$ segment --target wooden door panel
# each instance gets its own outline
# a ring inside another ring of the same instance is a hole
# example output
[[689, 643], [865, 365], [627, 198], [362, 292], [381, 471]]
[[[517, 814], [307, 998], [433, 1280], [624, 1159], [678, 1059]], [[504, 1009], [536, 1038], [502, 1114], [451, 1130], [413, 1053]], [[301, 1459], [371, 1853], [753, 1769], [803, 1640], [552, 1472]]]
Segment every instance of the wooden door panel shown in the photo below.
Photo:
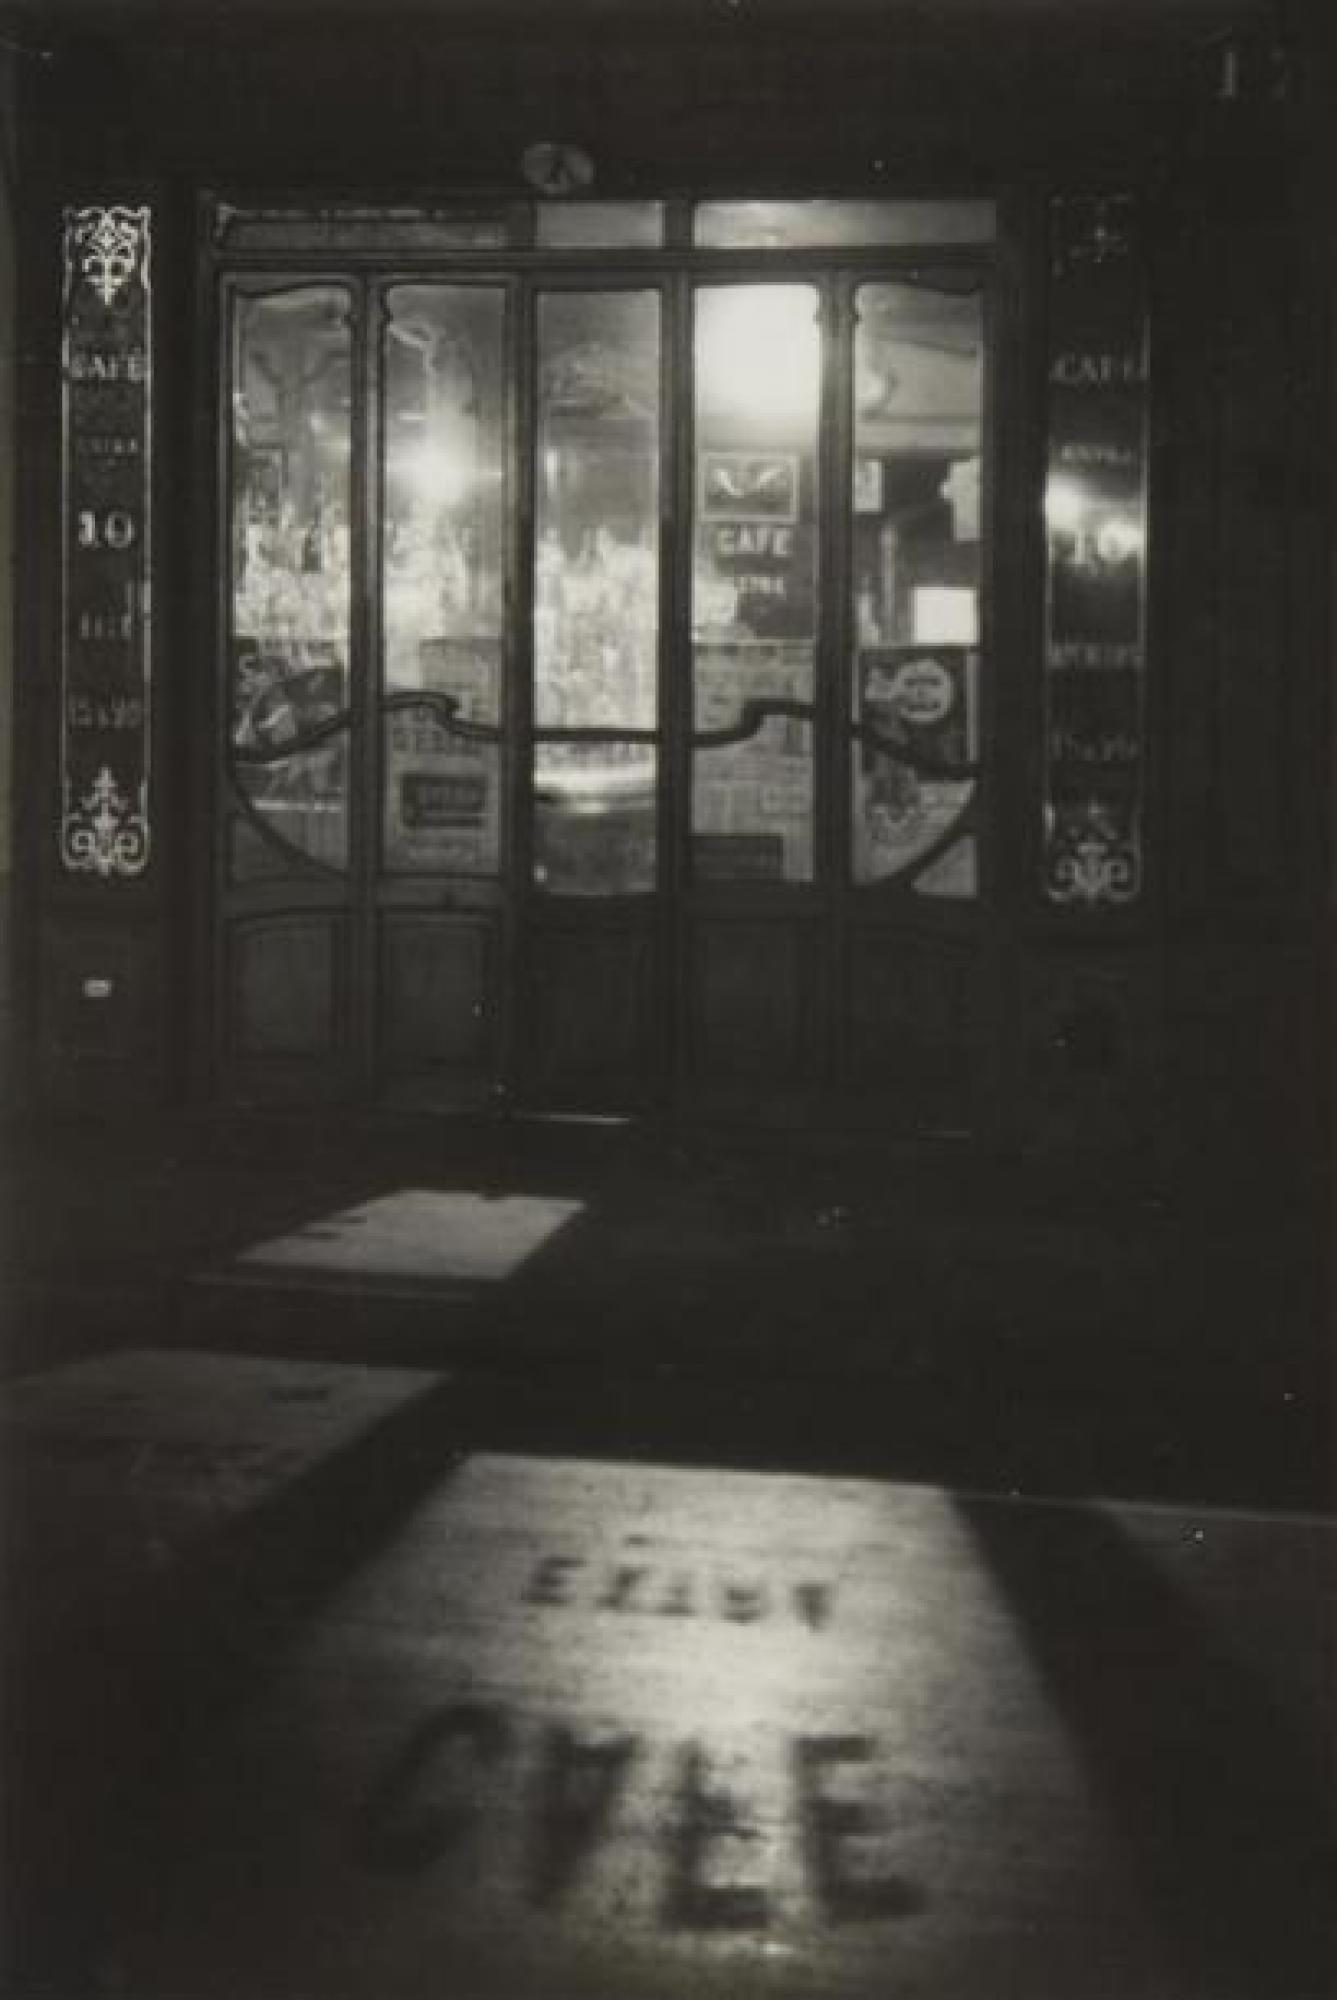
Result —
[[528, 938], [521, 998], [525, 1054], [522, 1060], [522, 1087], [542, 1097], [563, 1099], [584, 1094], [592, 1108], [605, 1101], [642, 1099], [653, 1094], [660, 1065], [655, 1000], [660, 958], [647, 925], [536, 923]]
[[817, 928], [803, 921], [738, 919], [697, 922], [692, 948], [690, 1017], [693, 1073], [704, 1081], [805, 1078], [812, 1075], [816, 1064], [817, 962], [819, 947]]
[[908, 929], [856, 931], [850, 943], [848, 994], [848, 1085], [851, 1095], [877, 1102], [879, 1118], [897, 1130], [967, 1131], [977, 1123], [983, 1075], [984, 1013], [979, 946], [972, 940], [935, 937]]
[[380, 953], [380, 1025], [382, 1062], [388, 1071], [431, 1069], [491, 1071], [494, 1055], [496, 937], [493, 923], [414, 913], [399, 913], [382, 918]]
[[348, 923], [342, 916], [307, 911], [233, 920], [225, 929], [225, 1016], [227, 1027], [221, 1082], [232, 1099], [255, 1101], [316, 1101], [345, 1095], [351, 1086], [350, 1039], [348, 1016]]

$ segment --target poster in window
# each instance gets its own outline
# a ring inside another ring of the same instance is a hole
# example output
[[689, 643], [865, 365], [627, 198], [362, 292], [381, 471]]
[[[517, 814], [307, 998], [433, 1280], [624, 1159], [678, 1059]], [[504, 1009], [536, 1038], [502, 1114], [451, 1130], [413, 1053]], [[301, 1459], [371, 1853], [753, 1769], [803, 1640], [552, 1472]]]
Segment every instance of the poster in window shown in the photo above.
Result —
[[800, 458], [792, 453], [704, 450], [700, 455], [700, 479], [699, 514], [702, 521], [795, 522], [799, 515]]

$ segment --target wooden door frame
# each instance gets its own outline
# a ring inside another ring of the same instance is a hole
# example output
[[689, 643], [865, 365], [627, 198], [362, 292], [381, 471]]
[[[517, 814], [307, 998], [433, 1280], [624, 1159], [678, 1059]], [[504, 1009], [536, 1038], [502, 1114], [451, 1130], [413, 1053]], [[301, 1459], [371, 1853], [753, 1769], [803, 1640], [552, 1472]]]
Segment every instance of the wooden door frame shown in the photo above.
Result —
[[[357, 369], [362, 575], [353, 606], [350, 682], [357, 715], [349, 816], [357, 828], [347, 887], [350, 946], [350, 1057], [358, 1092], [372, 1096], [378, 1084], [376, 933], [387, 905], [379, 860], [384, 777], [376, 755], [379, 744], [380, 367], [371, 307], [392, 282], [493, 284], [507, 295], [508, 614], [503, 648], [502, 847], [496, 902], [498, 1005], [495, 1084], [509, 1095], [523, 1064], [522, 964], [532, 909], [543, 908], [529, 881], [535, 419], [533, 375], [535, 303], [541, 291], [655, 289], [661, 298], [660, 680], [657, 807], [658, 881], [650, 923], [661, 957], [655, 1000], [664, 1094], [674, 1101], [690, 1088], [690, 954], [701, 919], [794, 922], [820, 939], [816, 1081], [837, 1084], [848, 1070], [849, 940], [870, 900], [849, 881], [850, 525], [840, 477], [852, 464], [850, 320], [857, 284], [955, 268], [977, 272], [988, 303], [985, 417], [987, 490], [981, 724], [986, 831], [981, 845], [982, 892], [965, 913], [914, 909], [915, 928], [972, 928], [990, 972], [1006, 974], [1004, 940], [1015, 931], [1024, 835], [1020, 812], [1031, 717], [1024, 632], [1036, 559], [1019, 494], [1034, 491], [1036, 402], [1026, 357], [1030, 287], [1023, 276], [1025, 202], [996, 195], [999, 225], [994, 243], [967, 246], [705, 252], [688, 247], [680, 218], [661, 250], [561, 253], [512, 247], [483, 254], [409, 261], [393, 252], [232, 257], [212, 249], [200, 259], [198, 348], [201, 416], [195, 438], [200, 463], [211, 466], [212, 507], [201, 510], [197, 575], [213, 608], [210, 685], [198, 709], [207, 719], [195, 852], [209, 857], [209, 893], [197, 899], [212, 1000], [199, 1010], [196, 1075], [216, 1091], [226, 1022], [219, 935], [224, 888], [217, 850], [223, 692], [218, 670], [228, 618], [226, 568], [217, 560], [229, 508], [222, 352], [224, 301], [236, 277], [286, 276], [312, 284], [352, 281], [358, 302]], [[690, 860], [693, 652], [690, 619], [695, 460], [691, 431], [693, 291], [700, 285], [816, 282], [824, 302], [822, 415], [819, 426], [819, 624], [814, 693], [814, 881], [760, 900], [738, 885], [691, 885]], [[989, 1023], [995, 1082], [1005, 1085], [1004, 1020]], [[909, 896], [884, 901], [886, 931], [904, 926]]]

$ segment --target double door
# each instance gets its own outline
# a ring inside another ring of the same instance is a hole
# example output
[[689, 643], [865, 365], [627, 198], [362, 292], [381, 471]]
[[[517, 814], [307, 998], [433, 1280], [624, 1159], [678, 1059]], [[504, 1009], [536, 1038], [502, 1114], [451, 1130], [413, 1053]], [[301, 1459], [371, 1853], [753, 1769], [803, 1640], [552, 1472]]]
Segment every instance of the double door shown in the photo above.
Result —
[[820, 1093], [910, 1127], [959, 1129], [977, 1121], [989, 1073], [998, 891], [996, 675], [991, 589], [993, 319], [988, 271], [966, 259], [725, 264], [661, 257], [590, 269], [471, 265], [468, 271], [247, 271], [220, 279], [223, 587], [215, 773], [213, 1053], [217, 1086], [232, 1098], [349, 1096], [431, 1106], [506, 1096], [570, 1109], [613, 1110], [680, 1096], [774, 1102]]

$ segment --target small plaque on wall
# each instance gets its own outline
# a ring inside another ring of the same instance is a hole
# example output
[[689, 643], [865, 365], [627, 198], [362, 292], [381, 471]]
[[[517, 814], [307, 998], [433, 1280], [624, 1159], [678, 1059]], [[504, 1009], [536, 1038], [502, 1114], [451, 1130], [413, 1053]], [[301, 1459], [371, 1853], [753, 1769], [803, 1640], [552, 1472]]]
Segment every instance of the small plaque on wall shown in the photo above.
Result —
[[70, 207], [64, 210], [62, 312], [62, 554], [60, 782], [59, 856], [66, 871], [107, 881], [142, 875], [150, 861], [151, 693], [150, 581], [151, 567], [151, 211], [147, 205]]

